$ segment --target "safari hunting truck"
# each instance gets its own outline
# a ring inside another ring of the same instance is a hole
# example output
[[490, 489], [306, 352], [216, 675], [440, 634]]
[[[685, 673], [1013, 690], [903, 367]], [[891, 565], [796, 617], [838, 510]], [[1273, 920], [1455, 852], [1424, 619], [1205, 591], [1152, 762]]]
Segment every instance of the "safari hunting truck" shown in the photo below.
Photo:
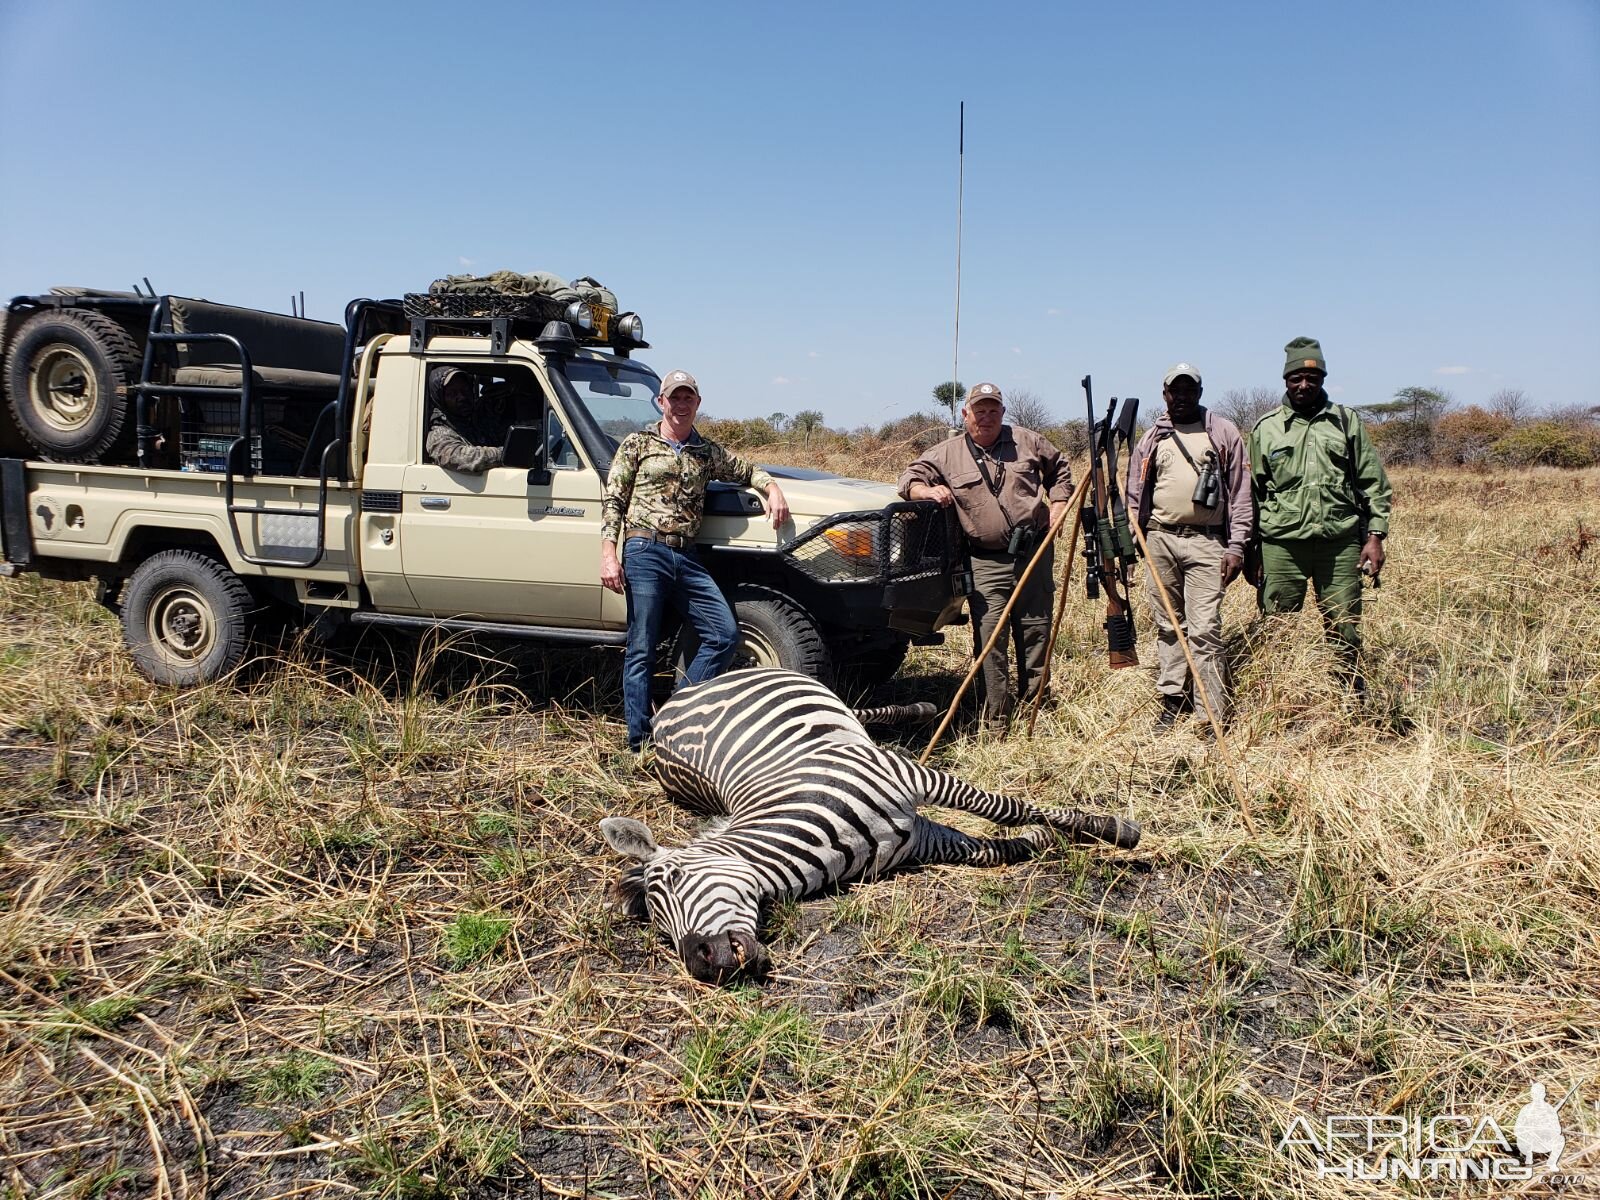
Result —
[[[575, 647], [624, 645], [625, 601], [599, 585], [601, 499], [618, 439], [657, 419], [658, 375], [633, 355], [647, 346], [640, 317], [602, 304], [528, 296], [416, 293], [399, 300], [352, 300], [340, 325], [168, 295], [60, 288], [10, 301], [0, 343], [7, 406], [0, 424], [0, 574], [95, 581], [97, 599], [120, 616], [126, 647], [140, 670], [155, 682], [187, 686], [216, 679], [244, 660], [253, 622], [269, 613], [330, 629], [347, 624], [466, 631]], [[893, 676], [911, 643], [941, 641], [940, 627], [957, 619], [968, 580], [959, 534], [936, 504], [904, 502], [885, 484], [778, 466], [793, 523], [773, 532], [753, 491], [718, 484], [708, 496], [701, 555], [737, 611], [744, 660], [868, 684]], [[424, 443], [431, 415], [425, 377], [438, 364], [465, 370], [504, 421], [504, 466], [469, 475], [429, 462]]]

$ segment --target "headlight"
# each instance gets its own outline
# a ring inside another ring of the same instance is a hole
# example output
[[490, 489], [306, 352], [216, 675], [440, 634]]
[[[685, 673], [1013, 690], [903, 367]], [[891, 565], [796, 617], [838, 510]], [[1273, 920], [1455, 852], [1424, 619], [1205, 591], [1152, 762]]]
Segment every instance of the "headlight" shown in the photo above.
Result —
[[590, 305], [582, 301], [576, 301], [569, 305], [566, 311], [566, 317], [568, 324], [585, 333], [592, 333], [595, 328], [594, 314]]
[[642, 344], [644, 340], [642, 320], [637, 313], [624, 313], [617, 317], [612, 325], [613, 337], [617, 340], [624, 340]]

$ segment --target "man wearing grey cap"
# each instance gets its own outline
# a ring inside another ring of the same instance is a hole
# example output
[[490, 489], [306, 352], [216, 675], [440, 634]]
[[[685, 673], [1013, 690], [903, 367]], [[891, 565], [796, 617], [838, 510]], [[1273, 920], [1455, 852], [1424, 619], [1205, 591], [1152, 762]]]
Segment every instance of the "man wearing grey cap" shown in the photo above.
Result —
[[[967, 600], [972, 620], [975, 654], [986, 644], [1021, 575], [1054, 519], [1066, 510], [1072, 491], [1070, 468], [1050, 440], [1031, 430], [1003, 424], [1003, 396], [996, 384], [981, 383], [969, 391], [962, 411], [964, 432], [931, 448], [905, 470], [899, 481], [899, 493], [908, 500], [932, 500], [947, 508], [953, 505], [969, 546], [975, 590]], [[1008, 619], [1018, 658], [1018, 693], [1030, 701], [1044, 681], [1053, 592], [1053, 550], [1046, 549]], [[1001, 724], [1013, 705], [1006, 646], [1003, 638], [984, 662], [979, 676], [978, 693], [984, 724]]]
[[1126, 491], [1130, 515], [1145, 533], [1149, 551], [1148, 601], [1157, 632], [1157, 688], [1161, 704], [1155, 728], [1170, 730], [1182, 714], [1198, 707], [1187, 662], [1160, 594], [1163, 585], [1183, 628], [1203, 688], [1219, 721], [1227, 720], [1229, 701], [1222, 635], [1222, 601], [1227, 586], [1240, 574], [1253, 528], [1249, 460], [1243, 437], [1234, 423], [1200, 405], [1203, 387], [1199, 370], [1182, 361], [1168, 370], [1162, 383], [1166, 410], [1141, 437], [1131, 457]]

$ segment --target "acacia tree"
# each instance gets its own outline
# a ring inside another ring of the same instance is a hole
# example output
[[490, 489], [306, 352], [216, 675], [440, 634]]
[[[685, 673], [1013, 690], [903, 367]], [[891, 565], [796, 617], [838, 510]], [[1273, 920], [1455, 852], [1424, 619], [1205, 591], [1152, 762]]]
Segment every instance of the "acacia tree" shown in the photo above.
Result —
[[954, 423], [958, 405], [964, 397], [966, 390], [963, 384], [959, 380], [952, 382], [947, 381], [937, 384], [932, 390], [933, 398], [940, 404], [946, 407], [951, 415], [952, 424]]

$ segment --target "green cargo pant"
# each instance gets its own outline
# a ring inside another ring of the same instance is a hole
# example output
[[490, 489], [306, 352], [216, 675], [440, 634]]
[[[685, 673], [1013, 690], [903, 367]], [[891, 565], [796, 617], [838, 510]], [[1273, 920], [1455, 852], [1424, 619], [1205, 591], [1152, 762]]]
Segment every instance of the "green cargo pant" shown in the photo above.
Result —
[[1268, 614], [1299, 611], [1303, 606], [1308, 582], [1315, 588], [1316, 600], [1329, 641], [1339, 653], [1346, 668], [1354, 672], [1361, 645], [1362, 577], [1359, 570], [1361, 544], [1352, 537], [1322, 540], [1264, 541], [1261, 546], [1264, 581], [1262, 608]]
[[[1043, 682], [1046, 652], [1052, 619], [1053, 579], [1053, 547], [1045, 551], [1009, 616], [1007, 634], [1002, 634], [979, 672], [976, 690], [984, 722], [1000, 722], [1010, 713], [1017, 695], [1029, 702]], [[975, 590], [967, 599], [973, 625], [974, 653], [979, 652], [995, 629], [998, 617], [1011, 595], [1028, 561], [1004, 555], [974, 551], [971, 560]], [[1015, 694], [1011, 688], [1010, 649], [1015, 642], [1018, 684]]]

